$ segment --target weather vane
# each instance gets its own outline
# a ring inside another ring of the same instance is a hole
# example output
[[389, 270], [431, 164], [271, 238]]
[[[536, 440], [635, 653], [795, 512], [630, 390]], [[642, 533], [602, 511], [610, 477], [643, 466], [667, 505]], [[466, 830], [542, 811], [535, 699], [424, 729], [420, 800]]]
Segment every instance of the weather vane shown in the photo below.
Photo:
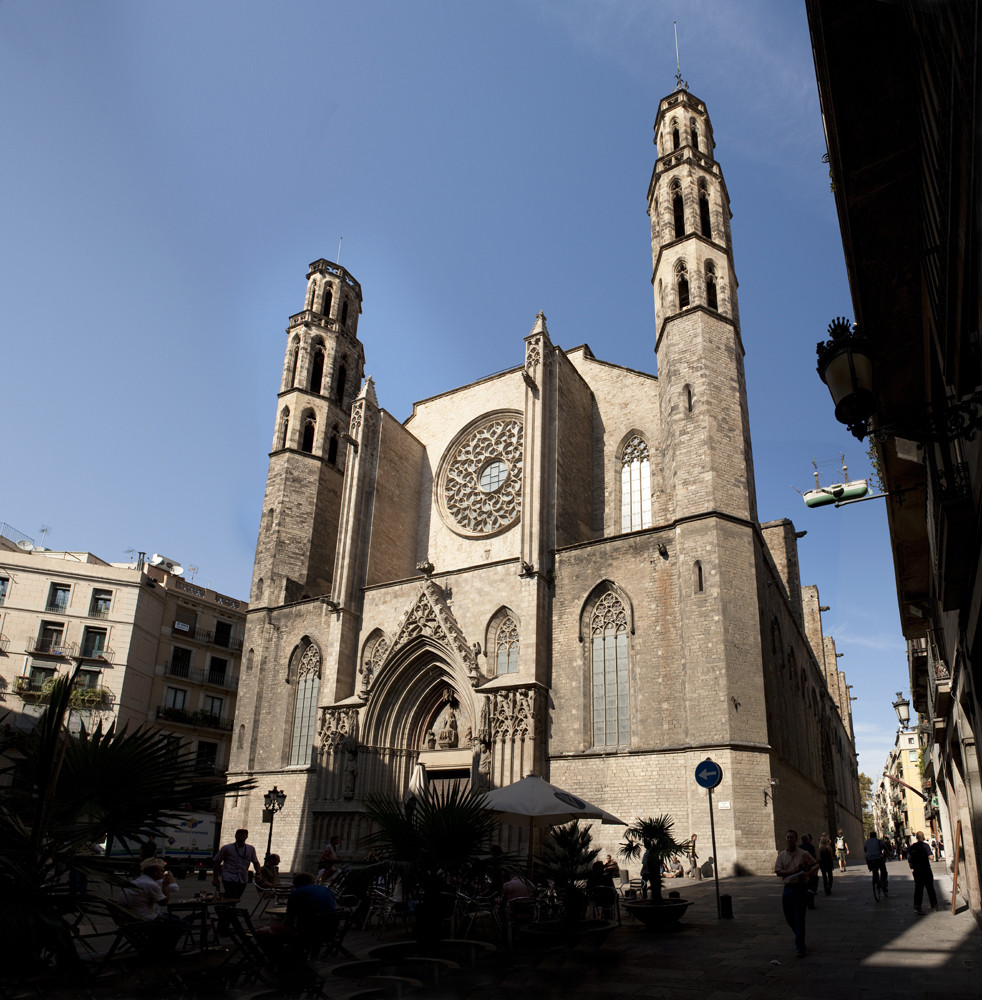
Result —
[[673, 21], [673, 25], [675, 37], [675, 42], [677, 62], [677, 71], [676, 80], [678, 89], [690, 90], [687, 81], [683, 81], [680, 69], [679, 51], [678, 47], [677, 28], [677, 21]]

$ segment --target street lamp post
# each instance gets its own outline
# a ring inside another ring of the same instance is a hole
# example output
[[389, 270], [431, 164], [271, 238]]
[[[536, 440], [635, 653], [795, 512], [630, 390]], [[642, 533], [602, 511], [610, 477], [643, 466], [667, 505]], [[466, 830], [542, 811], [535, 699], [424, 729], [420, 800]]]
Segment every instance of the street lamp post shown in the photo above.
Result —
[[897, 700], [892, 704], [901, 725], [904, 730], [908, 728], [910, 717], [910, 702], [903, 696], [902, 692], [897, 692]]
[[280, 790], [275, 786], [264, 795], [264, 803], [265, 811], [263, 819], [269, 823], [269, 831], [267, 845], [266, 858], [268, 859], [271, 853], [271, 847], [274, 817], [276, 813], [282, 809], [286, 798], [286, 793]]

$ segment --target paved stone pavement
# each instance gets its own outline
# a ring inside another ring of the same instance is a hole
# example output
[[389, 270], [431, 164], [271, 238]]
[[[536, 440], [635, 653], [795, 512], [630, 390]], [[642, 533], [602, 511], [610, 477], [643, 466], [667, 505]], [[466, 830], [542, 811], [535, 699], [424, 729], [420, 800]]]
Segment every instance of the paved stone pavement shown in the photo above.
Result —
[[[500, 954], [477, 970], [421, 995], [434, 1000], [486, 1000], [506, 994], [533, 998], [574, 997], [578, 1000], [631, 997], [682, 1000], [735, 1000], [739, 998], [821, 998], [827, 1000], [892, 1000], [899, 995], [928, 1000], [976, 1000], [982, 993], [982, 933], [972, 913], [963, 904], [955, 915], [950, 914], [951, 882], [940, 863], [934, 867], [941, 911], [919, 916], [913, 912], [913, 880], [904, 861], [889, 864], [891, 895], [875, 903], [867, 870], [855, 867], [835, 878], [831, 897], [819, 893], [816, 911], [808, 911], [808, 956], [798, 959], [780, 907], [781, 887], [776, 878], [746, 877], [720, 880], [720, 891], [733, 897], [734, 919], [717, 920], [714, 881], [665, 883], [694, 901], [677, 933], [649, 932], [630, 919], [611, 933], [600, 948]], [[350, 943], [368, 948], [375, 939]]]

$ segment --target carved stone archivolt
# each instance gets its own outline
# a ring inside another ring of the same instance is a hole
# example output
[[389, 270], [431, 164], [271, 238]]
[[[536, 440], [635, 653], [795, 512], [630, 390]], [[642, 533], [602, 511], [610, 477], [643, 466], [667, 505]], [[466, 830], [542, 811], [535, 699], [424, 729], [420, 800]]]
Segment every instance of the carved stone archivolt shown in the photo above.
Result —
[[508, 528], [519, 519], [521, 511], [523, 460], [523, 428], [521, 418], [510, 414], [491, 417], [472, 429], [452, 446], [444, 460], [439, 482], [439, 503], [441, 511], [453, 531], [469, 537], [493, 535]]
[[354, 707], [328, 707], [321, 710], [317, 740], [318, 746], [321, 752], [356, 751], [358, 735], [358, 709]]
[[373, 664], [373, 677], [397, 651], [412, 640], [423, 637], [433, 640], [451, 649], [463, 664], [473, 685], [477, 684], [484, 679], [478, 667], [476, 654], [446, 603], [440, 587], [428, 579], [420, 588], [414, 601], [404, 615], [390, 647], [383, 655], [376, 668]]
[[389, 641], [382, 635], [370, 647], [359, 668], [359, 673], [361, 677], [361, 696], [366, 697], [371, 688], [372, 682], [381, 669], [391, 647]]

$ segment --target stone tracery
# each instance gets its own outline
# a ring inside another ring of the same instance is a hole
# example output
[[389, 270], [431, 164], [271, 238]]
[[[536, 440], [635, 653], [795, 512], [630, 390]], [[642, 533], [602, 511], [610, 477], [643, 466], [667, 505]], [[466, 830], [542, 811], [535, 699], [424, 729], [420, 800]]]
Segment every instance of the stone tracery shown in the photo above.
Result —
[[[491, 418], [472, 430], [456, 447], [445, 466], [440, 487], [441, 508], [454, 530], [467, 535], [490, 535], [505, 529], [518, 520], [521, 510], [523, 447], [523, 430], [521, 420], [514, 416], [500, 416]], [[482, 485], [482, 473], [496, 462], [505, 465], [506, 475], [492, 478], [493, 488]]]

